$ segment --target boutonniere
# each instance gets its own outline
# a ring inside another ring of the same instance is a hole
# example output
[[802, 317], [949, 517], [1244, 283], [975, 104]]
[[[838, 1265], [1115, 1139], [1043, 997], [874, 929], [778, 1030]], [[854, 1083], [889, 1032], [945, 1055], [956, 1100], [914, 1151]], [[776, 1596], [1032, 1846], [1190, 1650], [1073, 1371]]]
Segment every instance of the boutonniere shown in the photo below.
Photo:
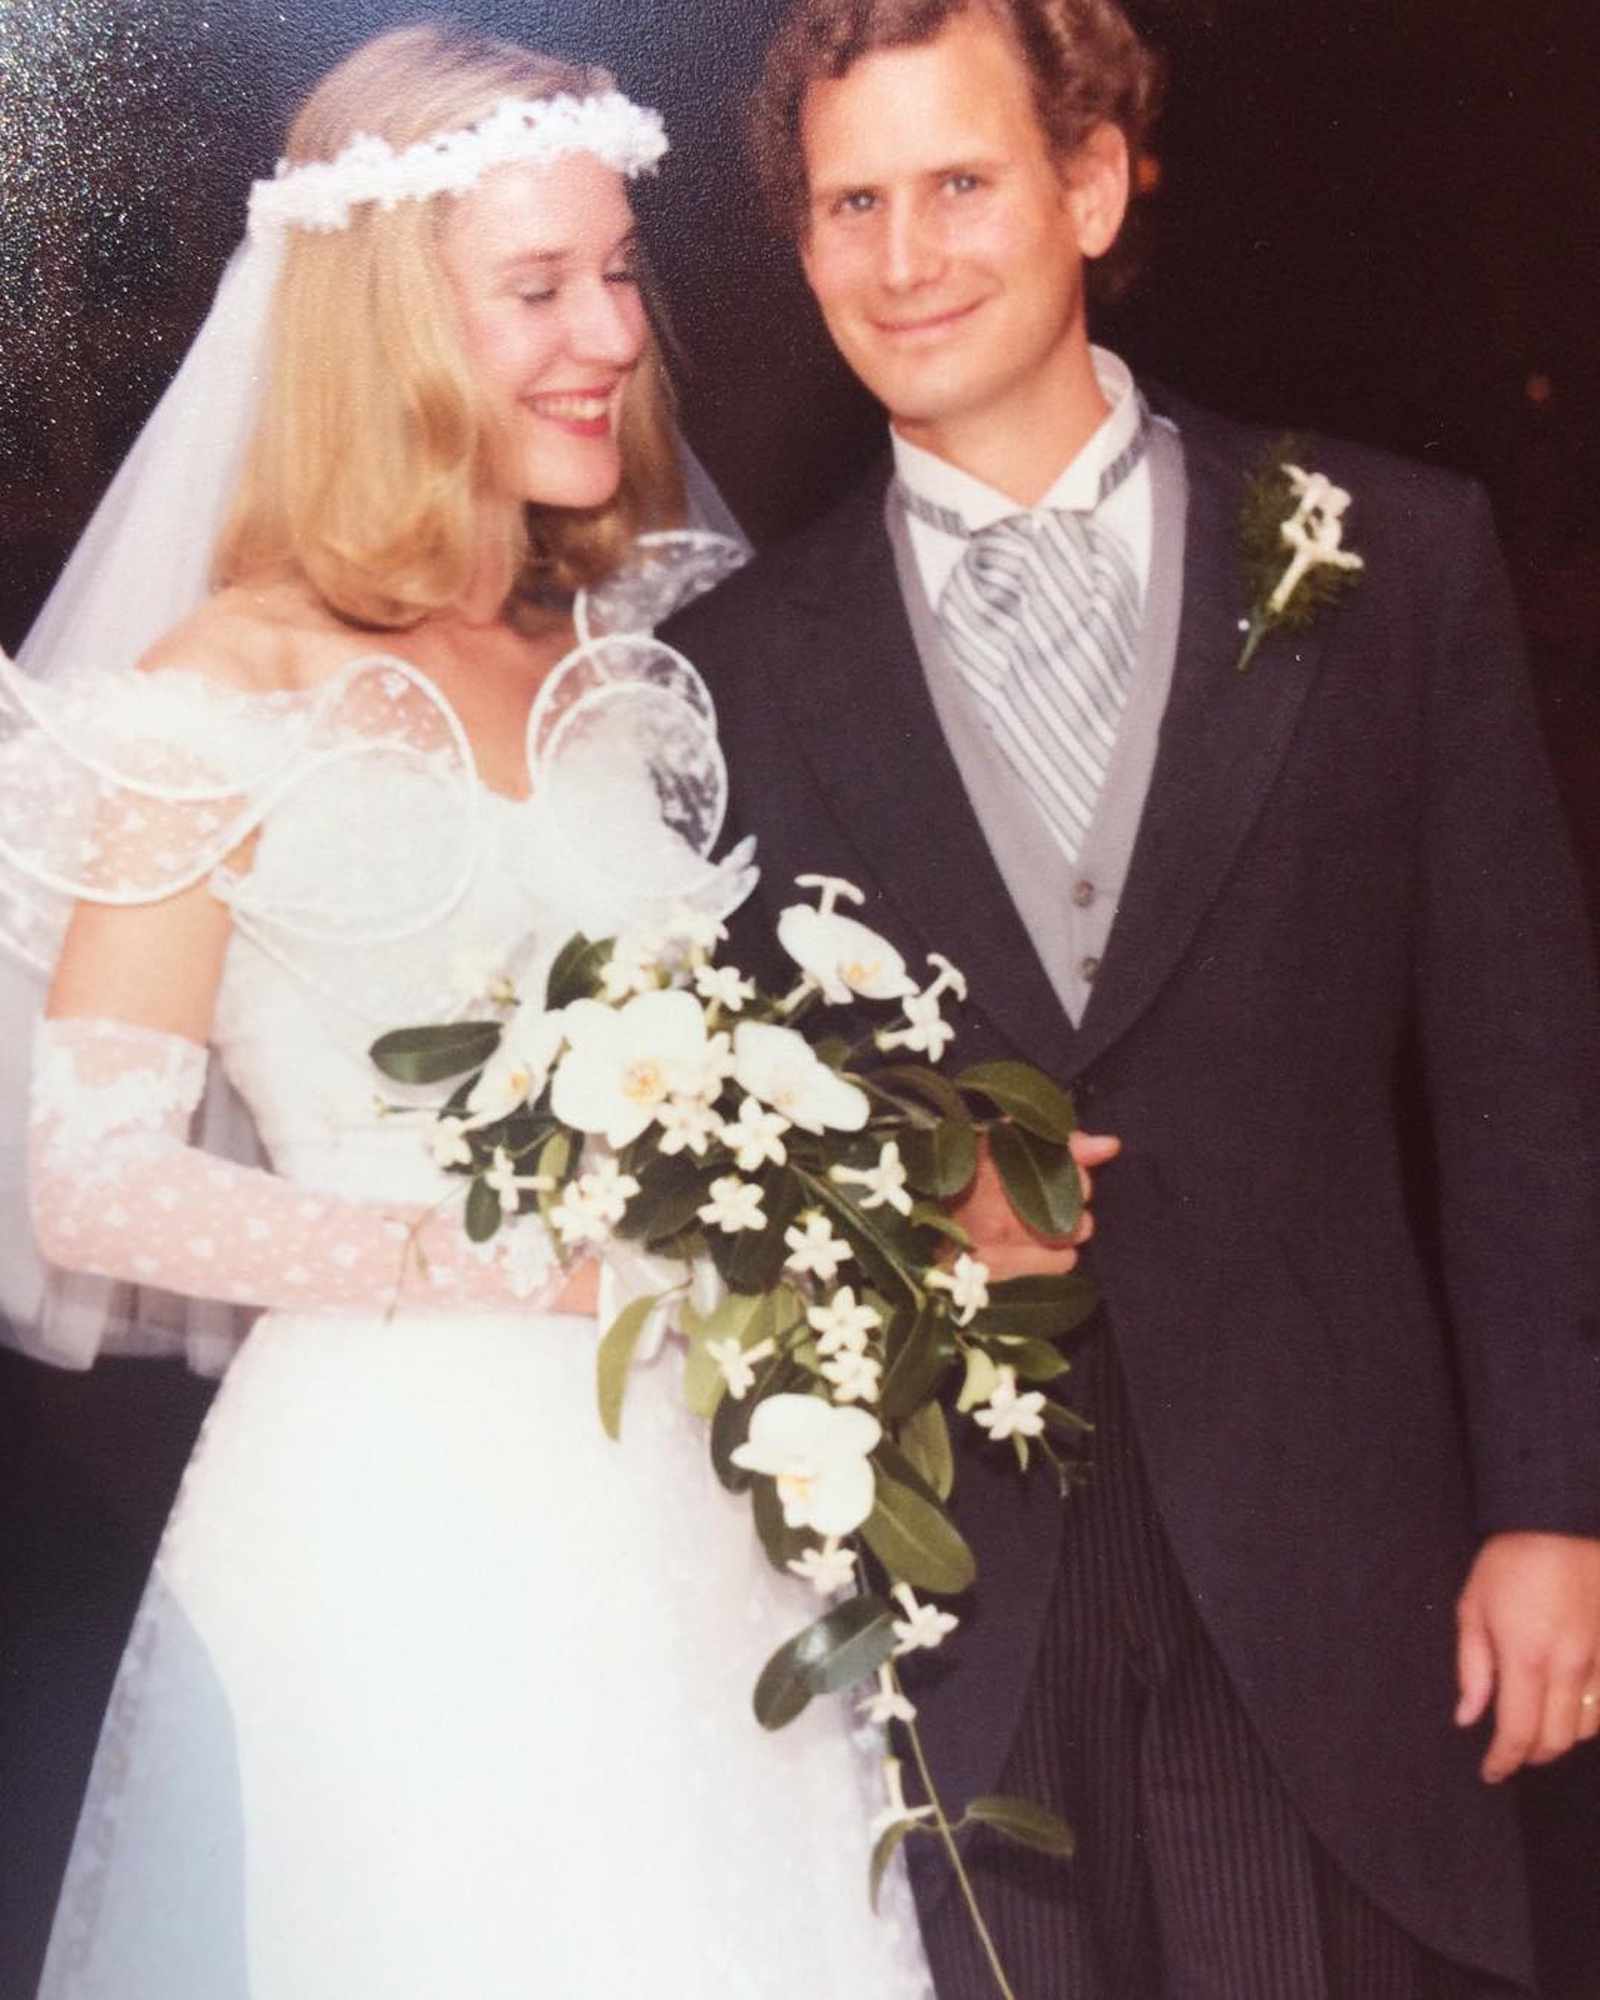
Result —
[[1304, 630], [1324, 608], [1334, 603], [1364, 564], [1361, 556], [1342, 546], [1343, 518], [1353, 497], [1322, 474], [1294, 464], [1295, 440], [1286, 437], [1270, 450], [1265, 463], [1247, 487], [1241, 514], [1241, 552], [1249, 593], [1249, 613], [1239, 621], [1245, 638], [1236, 669], [1242, 673], [1249, 667], [1262, 640], [1273, 630]]

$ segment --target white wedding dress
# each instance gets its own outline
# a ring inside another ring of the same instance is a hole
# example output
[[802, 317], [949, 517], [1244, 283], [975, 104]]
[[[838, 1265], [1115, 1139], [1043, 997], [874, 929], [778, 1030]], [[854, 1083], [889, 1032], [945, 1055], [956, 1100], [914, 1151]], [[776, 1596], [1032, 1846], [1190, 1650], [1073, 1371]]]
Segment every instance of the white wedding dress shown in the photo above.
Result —
[[[877, 1916], [865, 1888], [879, 1750], [837, 1698], [769, 1736], [751, 1715], [751, 1685], [768, 1654], [821, 1607], [764, 1561], [744, 1502], [721, 1490], [708, 1465], [704, 1425], [682, 1409], [673, 1344], [636, 1369], [617, 1445], [596, 1417], [594, 1322], [534, 1308], [391, 1304], [380, 1285], [367, 1310], [268, 1310], [229, 1367], [187, 1473], [115, 1686], [56, 1920], [40, 1994], [56, 2000], [607, 2000], [641, 1994], [747, 2000], [920, 2000], [931, 1991], [903, 1876], [892, 1872]], [[212, 1040], [297, 1208], [262, 1207], [211, 1162], [206, 1195], [173, 1199], [150, 1082], [88, 1082], [70, 1040], [46, 1052], [39, 1096], [72, 1229], [129, 1234], [138, 1274], [166, 1282], [204, 1247], [225, 1297], [265, 1258], [285, 1283], [296, 1260], [361, 1269], [365, 1250], [340, 1232], [373, 1205], [431, 1203], [447, 1189], [418, 1119], [379, 1113], [368, 1043], [386, 1026], [470, 1011], [489, 961], [530, 986], [574, 929], [605, 936], [667, 894], [723, 908], [748, 885], [738, 866], [711, 869], [661, 819], [669, 793], [716, 789], [715, 754], [684, 743], [682, 675], [657, 655], [627, 700], [569, 673], [536, 720], [533, 796], [512, 801], [480, 786], [456, 723], [421, 676], [391, 660], [358, 661], [317, 697], [237, 696], [191, 676], [89, 690], [102, 824], [112, 752], [176, 792], [151, 867], [177, 878], [204, 866], [236, 915]], [[38, 865], [44, 837], [30, 820], [35, 875], [81, 887], [95, 860]], [[261, 830], [248, 877], [217, 866], [246, 823]], [[0, 831], [14, 860], [25, 842], [16, 816]]]

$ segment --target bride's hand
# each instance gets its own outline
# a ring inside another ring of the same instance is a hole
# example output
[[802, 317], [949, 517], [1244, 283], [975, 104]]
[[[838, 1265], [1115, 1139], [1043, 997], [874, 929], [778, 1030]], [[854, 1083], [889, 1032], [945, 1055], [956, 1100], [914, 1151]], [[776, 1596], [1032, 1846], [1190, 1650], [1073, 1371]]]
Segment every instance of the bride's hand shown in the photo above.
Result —
[[1070, 1239], [1044, 1237], [1022, 1220], [1012, 1207], [986, 1141], [980, 1140], [978, 1166], [971, 1185], [952, 1209], [953, 1219], [964, 1227], [972, 1238], [972, 1254], [984, 1263], [996, 1282], [1025, 1275], [1061, 1275], [1073, 1269], [1078, 1261], [1078, 1247], [1093, 1234], [1094, 1220], [1089, 1205], [1092, 1195], [1091, 1170], [1113, 1159], [1122, 1146], [1119, 1138], [1075, 1132], [1069, 1145], [1079, 1173], [1085, 1208]]

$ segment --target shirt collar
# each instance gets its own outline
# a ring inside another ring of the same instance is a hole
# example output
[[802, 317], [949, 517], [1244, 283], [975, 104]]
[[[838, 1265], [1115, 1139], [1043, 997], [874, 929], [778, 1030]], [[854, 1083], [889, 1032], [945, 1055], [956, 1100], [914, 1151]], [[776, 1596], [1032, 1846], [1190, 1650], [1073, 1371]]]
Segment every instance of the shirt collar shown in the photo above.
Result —
[[[1090, 353], [1098, 386], [1110, 407], [1104, 419], [1042, 497], [1035, 510], [1090, 510], [1098, 499], [1101, 475], [1133, 440], [1140, 424], [1140, 410], [1131, 372], [1121, 360], [1107, 350], [1091, 346]], [[890, 431], [897, 476], [904, 485], [935, 507], [955, 511], [971, 533], [1021, 511], [1015, 501], [981, 480]]]

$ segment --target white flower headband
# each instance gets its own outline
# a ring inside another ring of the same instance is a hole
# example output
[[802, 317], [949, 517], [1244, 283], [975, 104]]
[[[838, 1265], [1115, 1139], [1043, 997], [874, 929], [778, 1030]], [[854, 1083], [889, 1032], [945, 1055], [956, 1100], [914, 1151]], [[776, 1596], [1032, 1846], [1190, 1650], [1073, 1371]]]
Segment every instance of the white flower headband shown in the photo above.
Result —
[[476, 124], [430, 137], [398, 152], [381, 138], [359, 135], [333, 159], [294, 166], [280, 160], [274, 179], [255, 182], [249, 199], [249, 226], [252, 237], [291, 227], [330, 232], [347, 227], [354, 206], [375, 201], [387, 211], [400, 201], [467, 192], [490, 170], [511, 163], [543, 164], [572, 151], [588, 152], [628, 179], [654, 167], [669, 148], [661, 116], [612, 91], [580, 98], [567, 93], [540, 100], [505, 99]]

